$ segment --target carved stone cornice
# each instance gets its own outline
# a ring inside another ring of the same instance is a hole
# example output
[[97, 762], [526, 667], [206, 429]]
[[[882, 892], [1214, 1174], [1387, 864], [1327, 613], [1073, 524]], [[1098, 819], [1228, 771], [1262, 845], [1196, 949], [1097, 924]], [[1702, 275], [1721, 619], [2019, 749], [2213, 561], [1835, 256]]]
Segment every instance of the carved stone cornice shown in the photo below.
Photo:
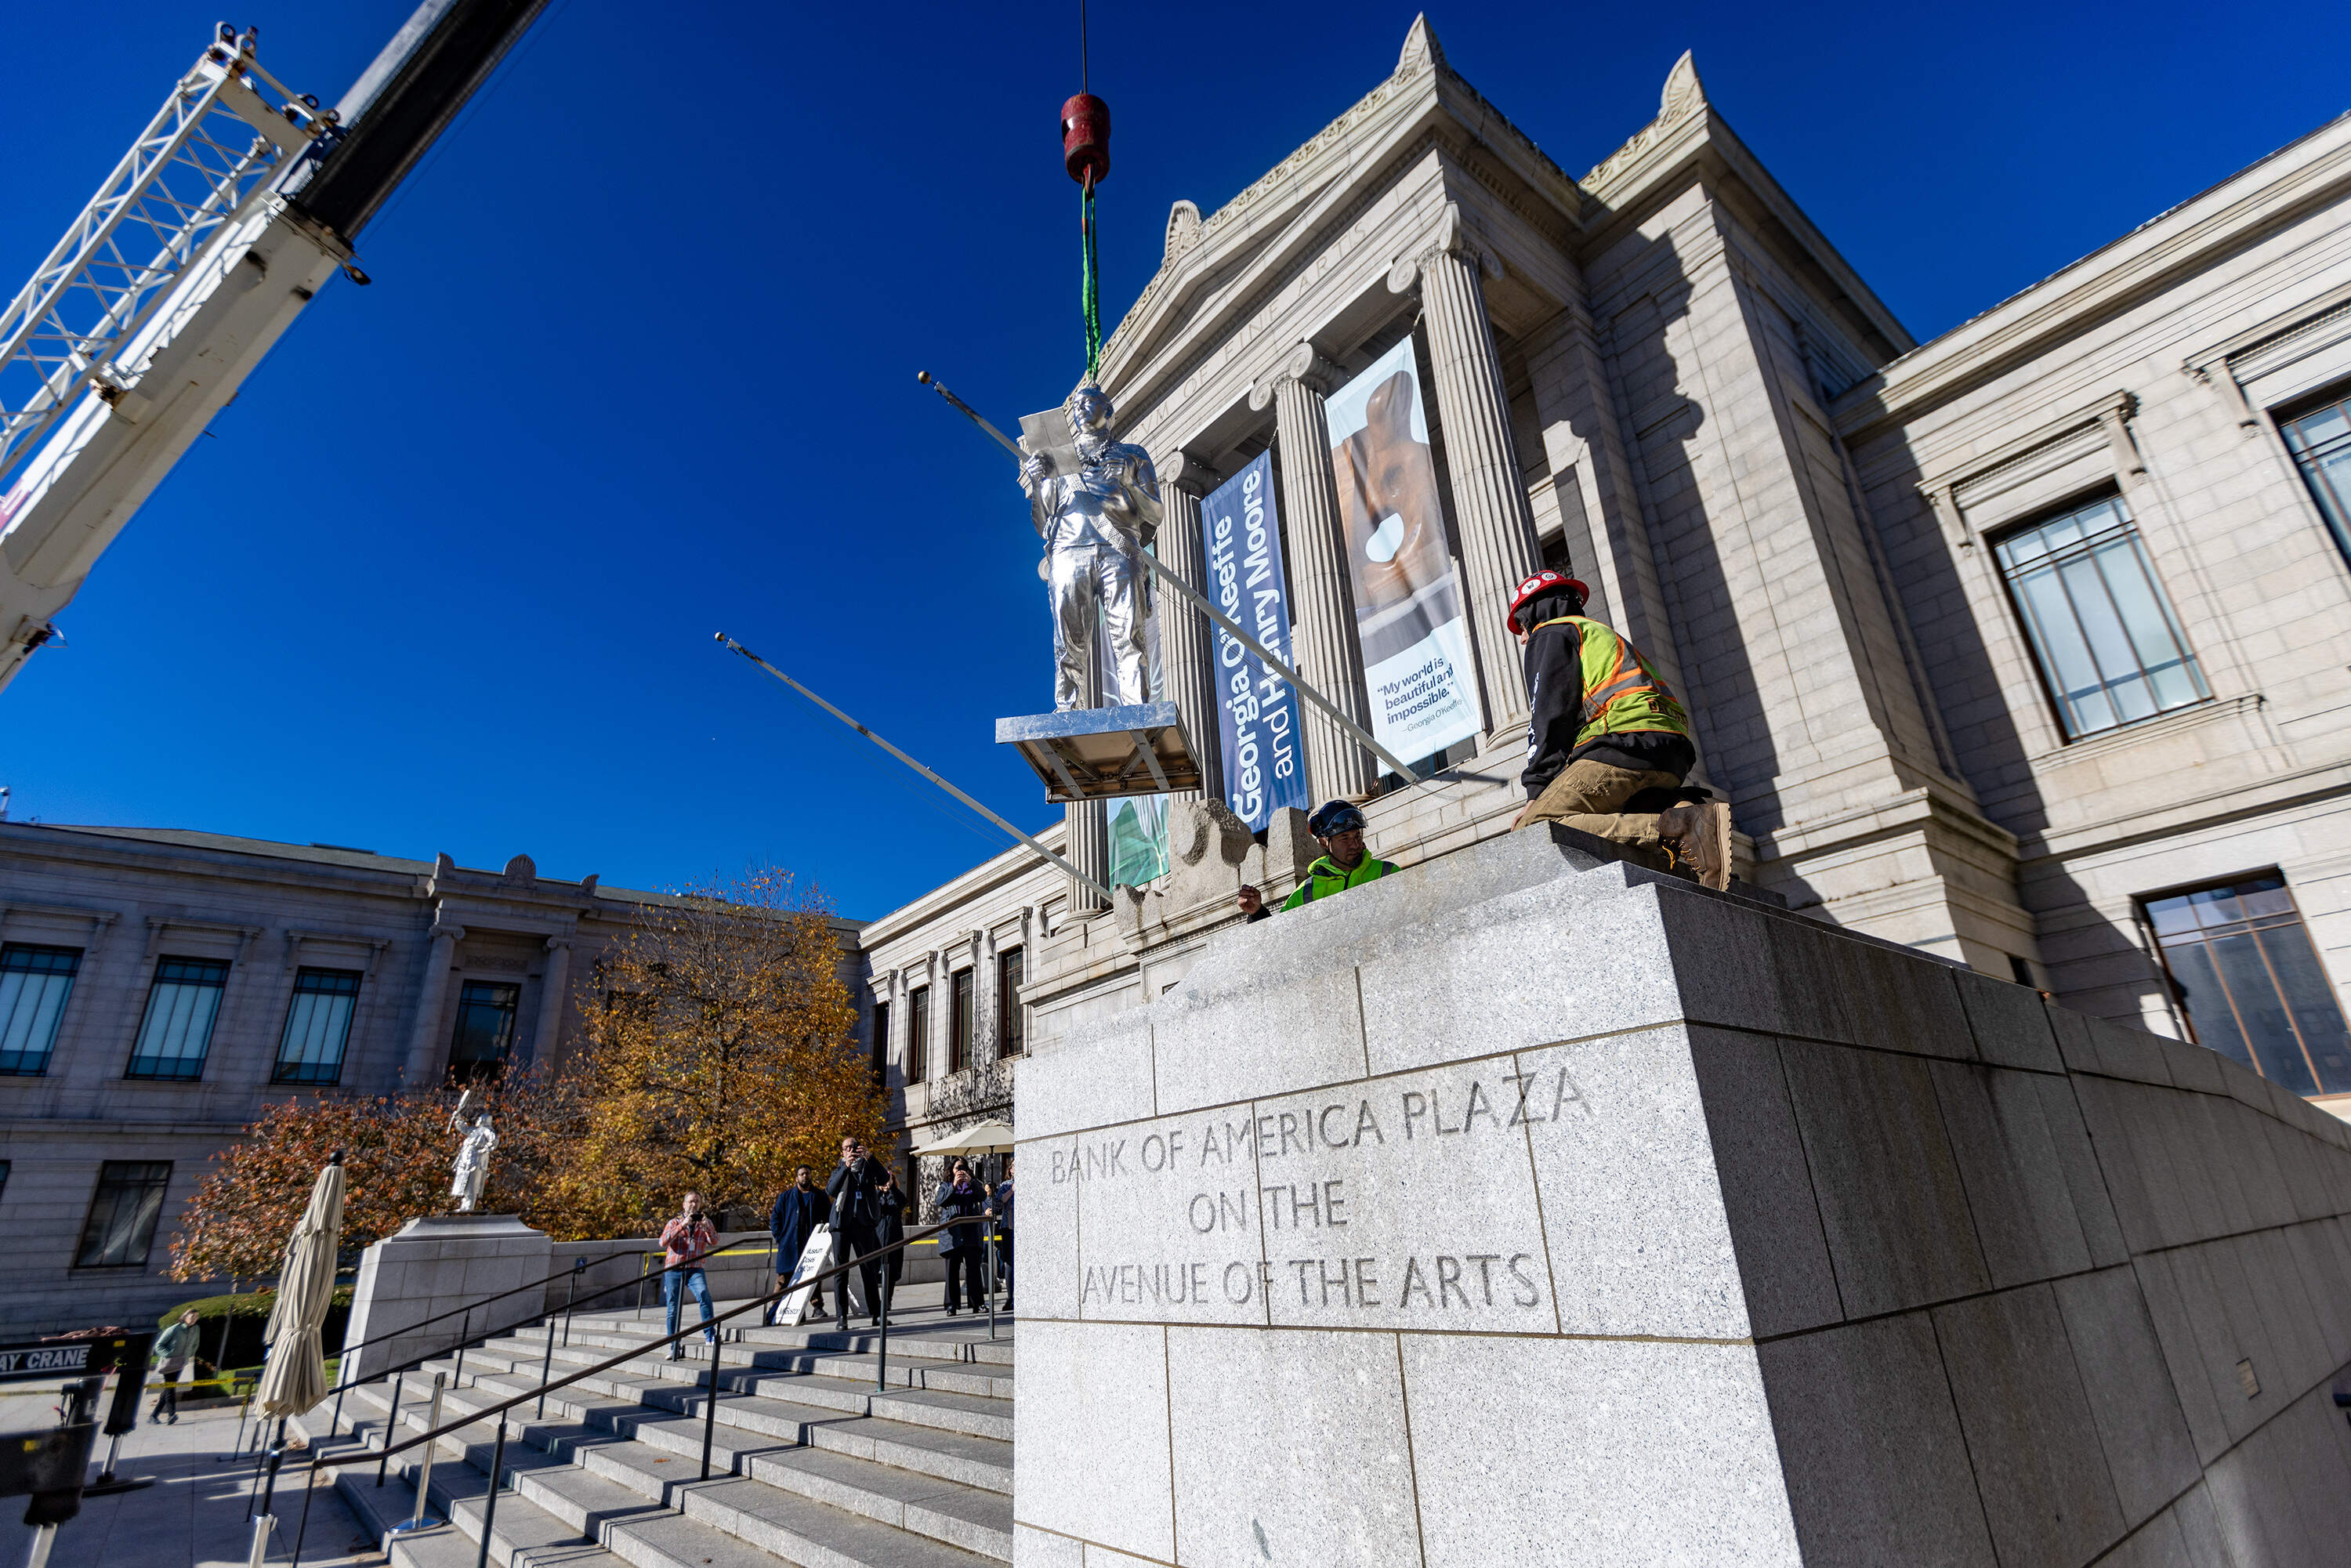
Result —
[[1165, 232], [1162, 267], [1163, 270], [1200, 244], [1203, 234], [1203, 219], [1197, 204], [1187, 199], [1179, 199], [1172, 204]]
[[1280, 383], [1291, 381], [1320, 396], [1326, 396], [1343, 381], [1343, 372], [1321, 355], [1311, 343], [1301, 343], [1291, 350], [1273, 371], [1259, 380], [1252, 387], [1248, 401], [1252, 412], [1261, 413], [1272, 405]]
[[363, 973], [367, 977], [371, 977], [383, 951], [390, 944], [390, 939], [341, 933], [312, 931], [288, 927], [283, 930], [286, 950], [283, 970], [289, 972], [296, 968], [304, 943], [318, 943], [365, 947], [369, 950]]
[[241, 960], [246, 950], [255, 937], [262, 935], [265, 927], [174, 916], [150, 915], [145, 918], [149, 932], [146, 956], [152, 958], [158, 955], [164, 932], [171, 929], [196, 930], [220, 936], [235, 936], [237, 939], [236, 957]]
[[1703, 87], [1695, 68], [1693, 52], [1686, 50], [1672, 68], [1662, 89], [1659, 112], [1656, 117], [1580, 181], [1588, 191], [1607, 184], [1683, 123], [1708, 107]]

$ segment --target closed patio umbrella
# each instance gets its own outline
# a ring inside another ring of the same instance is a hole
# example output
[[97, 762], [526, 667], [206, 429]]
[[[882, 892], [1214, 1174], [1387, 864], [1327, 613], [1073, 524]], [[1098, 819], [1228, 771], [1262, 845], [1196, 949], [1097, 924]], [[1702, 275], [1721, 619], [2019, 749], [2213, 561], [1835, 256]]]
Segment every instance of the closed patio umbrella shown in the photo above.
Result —
[[264, 1416], [289, 1417], [306, 1413], [322, 1399], [328, 1387], [323, 1364], [322, 1328], [333, 1289], [343, 1211], [345, 1175], [340, 1152], [317, 1176], [308, 1206], [287, 1245], [275, 1303], [264, 1334], [269, 1352], [256, 1396]]
[[1014, 1129], [1004, 1123], [988, 1121], [960, 1130], [925, 1146], [910, 1150], [913, 1155], [926, 1157], [959, 1154], [981, 1155], [1011, 1152], [1014, 1147]]

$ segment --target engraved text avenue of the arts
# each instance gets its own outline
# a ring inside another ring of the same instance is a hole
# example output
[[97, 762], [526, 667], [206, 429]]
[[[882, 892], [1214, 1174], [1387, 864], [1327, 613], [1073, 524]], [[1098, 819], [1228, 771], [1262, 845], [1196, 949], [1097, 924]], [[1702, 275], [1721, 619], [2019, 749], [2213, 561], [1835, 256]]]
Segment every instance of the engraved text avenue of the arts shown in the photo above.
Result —
[[1556, 1057], [1536, 1065], [1500, 1058], [1060, 1139], [1035, 1152], [1043, 1177], [1077, 1197], [1080, 1314], [1114, 1318], [1517, 1328], [1552, 1322], [1552, 1291], [1531, 1148], [1594, 1113]]

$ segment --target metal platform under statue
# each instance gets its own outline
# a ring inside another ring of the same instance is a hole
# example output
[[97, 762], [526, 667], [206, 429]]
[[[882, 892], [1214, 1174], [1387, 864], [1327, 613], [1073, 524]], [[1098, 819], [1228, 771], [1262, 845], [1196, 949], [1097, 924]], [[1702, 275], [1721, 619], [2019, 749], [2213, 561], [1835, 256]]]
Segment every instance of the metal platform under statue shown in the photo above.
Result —
[[1049, 801], [1059, 804], [1201, 789], [1201, 772], [1174, 702], [1159, 702], [1129, 706], [1070, 709], [1029, 716], [1000, 718], [997, 725], [997, 743], [1015, 746], [1044, 783]]

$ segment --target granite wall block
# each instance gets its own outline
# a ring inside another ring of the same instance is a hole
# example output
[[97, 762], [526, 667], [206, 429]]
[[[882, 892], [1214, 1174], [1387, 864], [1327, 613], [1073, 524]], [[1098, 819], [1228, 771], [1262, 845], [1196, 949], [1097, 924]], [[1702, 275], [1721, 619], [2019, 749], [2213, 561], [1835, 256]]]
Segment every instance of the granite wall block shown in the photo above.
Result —
[[1927, 1058], [1791, 1040], [1782, 1043], [1782, 1061], [1845, 1313], [1851, 1319], [1895, 1311], [1989, 1289], [1991, 1281], [1972, 1225], [1963, 1185], [1942, 1121]]

